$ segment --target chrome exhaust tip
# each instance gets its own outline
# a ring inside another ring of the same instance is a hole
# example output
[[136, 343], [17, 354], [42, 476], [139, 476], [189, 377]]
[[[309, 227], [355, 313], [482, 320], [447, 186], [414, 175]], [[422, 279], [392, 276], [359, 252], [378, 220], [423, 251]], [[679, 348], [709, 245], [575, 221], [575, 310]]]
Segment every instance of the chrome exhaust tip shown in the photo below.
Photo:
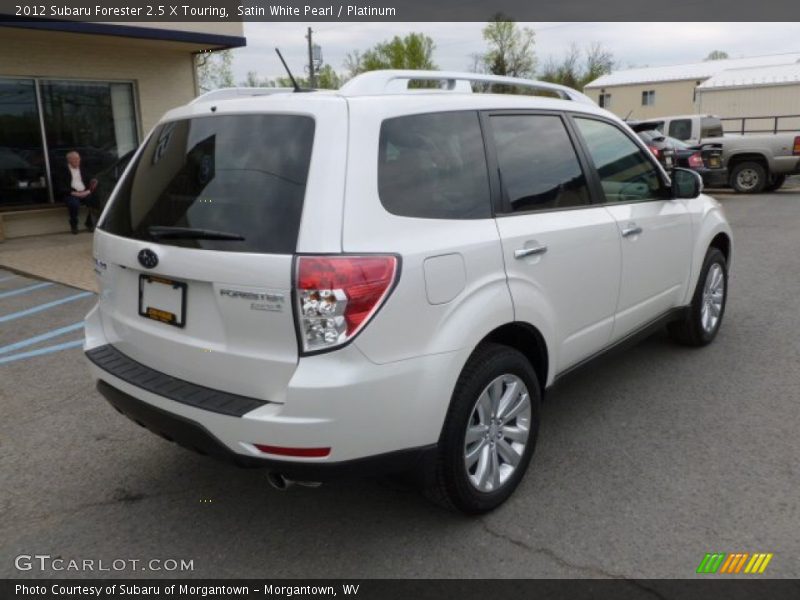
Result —
[[294, 481], [284, 476], [282, 473], [270, 472], [267, 475], [268, 482], [275, 490], [284, 491], [295, 485], [312, 488], [316, 488], [322, 486], [321, 482], [311, 481]]
[[268, 483], [275, 489], [281, 491], [285, 491], [292, 486], [294, 482], [288, 479], [280, 473], [270, 472], [267, 475]]

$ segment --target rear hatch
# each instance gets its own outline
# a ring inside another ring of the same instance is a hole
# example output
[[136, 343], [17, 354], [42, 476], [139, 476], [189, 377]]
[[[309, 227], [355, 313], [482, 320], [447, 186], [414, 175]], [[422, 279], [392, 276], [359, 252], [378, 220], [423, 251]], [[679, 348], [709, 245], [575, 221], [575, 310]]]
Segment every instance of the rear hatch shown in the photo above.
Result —
[[298, 354], [291, 295], [293, 255], [296, 251], [314, 145], [316, 123], [313, 116], [297, 114], [200, 114], [167, 122], [157, 127], [117, 188], [95, 236], [95, 251], [101, 288], [100, 311], [105, 337], [120, 351], [146, 366], [198, 385], [270, 401], [284, 402], [286, 386], [296, 367]]

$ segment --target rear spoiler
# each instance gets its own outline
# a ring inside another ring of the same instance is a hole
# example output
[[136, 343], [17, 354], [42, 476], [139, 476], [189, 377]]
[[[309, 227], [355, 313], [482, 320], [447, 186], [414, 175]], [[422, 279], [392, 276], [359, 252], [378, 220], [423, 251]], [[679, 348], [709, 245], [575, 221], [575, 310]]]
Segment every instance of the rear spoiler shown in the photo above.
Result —
[[627, 123], [631, 128], [635, 132], [654, 130], [658, 129], [659, 123], [655, 122], [643, 122], [631, 121]]

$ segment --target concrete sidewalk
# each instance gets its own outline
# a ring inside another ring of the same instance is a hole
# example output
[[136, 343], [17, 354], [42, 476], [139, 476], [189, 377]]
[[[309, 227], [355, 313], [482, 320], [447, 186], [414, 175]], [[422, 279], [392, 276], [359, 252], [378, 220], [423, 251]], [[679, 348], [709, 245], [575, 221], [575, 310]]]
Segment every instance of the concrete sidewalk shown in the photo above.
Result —
[[77, 235], [66, 233], [26, 237], [8, 240], [0, 244], [0, 266], [37, 277], [61, 283], [78, 288], [94, 292], [98, 292], [93, 268], [92, 245], [92, 235], [85, 231]]

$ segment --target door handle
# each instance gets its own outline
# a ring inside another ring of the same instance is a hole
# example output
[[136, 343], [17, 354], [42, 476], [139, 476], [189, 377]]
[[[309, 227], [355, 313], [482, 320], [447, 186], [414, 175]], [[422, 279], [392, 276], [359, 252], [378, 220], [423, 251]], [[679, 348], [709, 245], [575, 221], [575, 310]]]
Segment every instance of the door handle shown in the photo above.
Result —
[[629, 223], [626, 227], [622, 229], [621, 233], [623, 237], [627, 237], [640, 234], [643, 232], [643, 229], [633, 223]]
[[532, 247], [519, 249], [515, 250], [514, 255], [515, 259], [521, 259], [530, 256], [544, 254], [547, 250], [547, 245], [539, 245]]

